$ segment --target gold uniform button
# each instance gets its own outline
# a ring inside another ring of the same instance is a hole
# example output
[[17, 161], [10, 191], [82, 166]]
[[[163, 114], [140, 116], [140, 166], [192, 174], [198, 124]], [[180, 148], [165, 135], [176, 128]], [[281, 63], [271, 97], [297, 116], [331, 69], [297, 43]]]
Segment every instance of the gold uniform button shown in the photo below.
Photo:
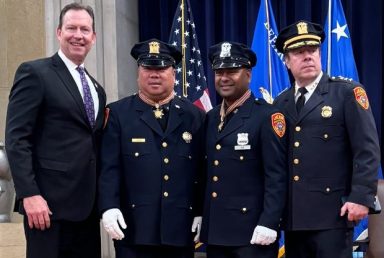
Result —
[[213, 181], [216, 182], [220, 179], [216, 176], [213, 176]]
[[134, 208], [135, 208], [135, 204], [132, 204], [131, 207]]
[[165, 192], [163, 193], [164, 197], [168, 197], [169, 193], [168, 195], [168, 192]]
[[191, 161], [192, 157], [192, 156], [188, 156], [188, 157]]
[[324, 134], [324, 139], [327, 139], [329, 137], [328, 134]]
[[240, 156], [240, 160], [244, 160], [244, 157], [242, 156]]
[[301, 178], [297, 175], [293, 177], [294, 182], [295, 181], [299, 181], [300, 179]]
[[297, 165], [298, 163], [299, 165], [299, 158], [298, 160], [297, 158], [293, 160], [293, 163]]
[[246, 209], [245, 207], [241, 209], [242, 214], [243, 213], [246, 213], [247, 211], [247, 207]]
[[168, 146], [166, 142], [163, 142], [162, 145], [162, 147], [166, 148]]
[[169, 163], [169, 159], [168, 158], [164, 158], [164, 163], [168, 164]]
[[214, 163], [215, 166], [218, 166], [219, 165], [219, 161], [217, 160], [215, 160]]
[[220, 150], [221, 149], [221, 145], [219, 144], [216, 145], [216, 150]]
[[326, 190], [326, 192], [330, 192], [331, 189], [328, 187], [324, 190]]
[[301, 131], [301, 127], [300, 126], [296, 126], [295, 129], [296, 132], [300, 132]]
[[212, 192], [212, 197], [215, 198], [217, 197], [217, 193], [216, 192]]
[[140, 153], [136, 152], [134, 153], [135, 157], [138, 157], [140, 155], [138, 154]]
[[300, 142], [296, 141], [294, 144], [295, 147], [299, 147], [300, 146]]
[[169, 176], [168, 175], [164, 175], [164, 177], [163, 177], [165, 181], [168, 181], [169, 180]]

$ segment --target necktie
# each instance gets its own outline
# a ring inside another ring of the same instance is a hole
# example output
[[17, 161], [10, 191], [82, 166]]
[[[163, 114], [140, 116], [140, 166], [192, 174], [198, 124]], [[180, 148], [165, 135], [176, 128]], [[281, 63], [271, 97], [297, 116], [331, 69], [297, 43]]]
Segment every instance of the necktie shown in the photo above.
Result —
[[306, 88], [304, 87], [299, 88], [298, 90], [300, 93], [301, 94], [298, 99], [296, 103], [296, 105], [297, 113], [299, 114], [301, 110], [305, 103], [305, 97], [304, 95], [308, 92]]
[[85, 108], [89, 123], [90, 123], [91, 127], [94, 127], [95, 123], [95, 115], [94, 104], [90, 90], [90, 88], [85, 76], [85, 73], [84, 68], [79, 66], [75, 69], [79, 72], [82, 86], [83, 90], [83, 100]]

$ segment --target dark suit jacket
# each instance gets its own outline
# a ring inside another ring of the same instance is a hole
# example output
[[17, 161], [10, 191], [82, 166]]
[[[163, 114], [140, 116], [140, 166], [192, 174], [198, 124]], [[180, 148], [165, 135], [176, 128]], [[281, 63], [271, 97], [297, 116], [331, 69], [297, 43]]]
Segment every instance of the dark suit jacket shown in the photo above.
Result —
[[[240, 246], [249, 245], [255, 227], [259, 225], [278, 230], [286, 198], [286, 179], [287, 175], [286, 156], [286, 145], [285, 136], [279, 137], [273, 129], [272, 115], [279, 112], [263, 100], [255, 100], [253, 94], [238, 110], [224, 127], [222, 131], [218, 133], [218, 127], [220, 120], [220, 105], [207, 113], [206, 124], [207, 182], [201, 240], [205, 243], [213, 245]], [[282, 126], [282, 123], [275, 123], [276, 127]]]
[[91, 77], [99, 97], [99, 108], [95, 127], [92, 129], [88, 122], [82, 99], [76, 84], [61, 58], [56, 54], [51, 57], [24, 63], [17, 69], [13, 86], [10, 93], [6, 127], [6, 148], [18, 200], [35, 195], [42, 195], [46, 200], [53, 214], [51, 218], [77, 221], [85, 219], [94, 207], [96, 195], [97, 159], [97, 152], [103, 123], [106, 98], [103, 88]]
[[370, 108], [365, 109], [357, 100], [365, 101], [365, 97], [354, 92], [362, 86], [354, 82], [350, 82], [338, 79], [332, 79], [324, 74], [317, 87], [302, 109], [299, 116], [296, 111], [294, 96], [294, 87], [282, 93], [275, 101], [275, 105], [285, 111], [289, 132], [289, 200], [285, 221], [287, 230], [318, 230], [336, 228], [344, 228], [349, 226], [345, 217], [339, 216], [342, 205], [342, 198], [348, 201], [360, 204], [373, 208], [374, 198], [377, 186], [377, 176], [380, 157], [380, 151], [377, 133], [372, 113]]
[[138, 96], [134, 95], [123, 99], [109, 105], [110, 110], [108, 122], [103, 134], [101, 158], [102, 166], [99, 184], [99, 206], [101, 212], [111, 208], [119, 208], [122, 212], [128, 227], [124, 230], [125, 238], [119, 244], [159, 245], [186, 246], [192, 244], [191, 228], [193, 216], [201, 215], [202, 201], [199, 197], [199, 186], [201, 182], [201, 171], [203, 159], [202, 142], [202, 135], [204, 114], [195, 106], [185, 99], [174, 98], [170, 104], [170, 108], [167, 127], [164, 133], [155, 117], [151, 107], [143, 102]]

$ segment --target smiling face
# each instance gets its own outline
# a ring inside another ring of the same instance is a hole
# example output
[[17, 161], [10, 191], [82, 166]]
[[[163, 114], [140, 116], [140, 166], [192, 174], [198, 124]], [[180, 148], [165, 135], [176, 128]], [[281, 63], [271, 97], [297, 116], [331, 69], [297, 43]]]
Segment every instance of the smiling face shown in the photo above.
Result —
[[294, 78], [295, 78], [296, 82], [299, 86], [305, 86], [313, 82], [320, 73], [322, 68], [321, 63], [320, 48], [317, 46], [305, 46], [299, 48], [288, 51], [285, 55], [285, 60], [287, 68], [291, 71]]
[[216, 90], [219, 94], [225, 101], [227, 105], [230, 105], [238, 99], [249, 89], [249, 85], [251, 77], [251, 70], [246, 68], [226, 68], [224, 69], [219, 69], [215, 70], [215, 86]]
[[95, 43], [96, 35], [92, 27], [93, 23], [92, 17], [84, 10], [68, 10], [63, 17], [62, 23], [61, 27], [57, 28], [56, 34], [59, 41], [61, 51], [63, 52], [66, 57], [76, 64], [79, 65], [83, 63], [85, 59], [93, 44]]
[[164, 99], [168, 97], [174, 89], [175, 75], [175, 71], [172, 66], [166, 67], [159, 67], [161, 68], [151, 67], [139, 66], [138, 71], [138, 77], [137, 81], [138, 83], [139, 89], [145, 96], [154, 101], [157, 102]]

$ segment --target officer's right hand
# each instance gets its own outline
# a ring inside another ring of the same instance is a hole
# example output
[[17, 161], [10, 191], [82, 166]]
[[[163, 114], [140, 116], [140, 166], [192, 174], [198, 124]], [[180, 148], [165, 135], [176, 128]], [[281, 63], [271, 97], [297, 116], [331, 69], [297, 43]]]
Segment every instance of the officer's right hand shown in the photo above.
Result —
[[124, 238], [124, 234], [120, 228], [119, 225], [124, 229], [128, 228], [127, 227], [122, 214], [120, 210], [116, 208], [112, 208], [104, 212], [102, 216], [102, 220], [104, 228], [112, 239], [120, 240]]

